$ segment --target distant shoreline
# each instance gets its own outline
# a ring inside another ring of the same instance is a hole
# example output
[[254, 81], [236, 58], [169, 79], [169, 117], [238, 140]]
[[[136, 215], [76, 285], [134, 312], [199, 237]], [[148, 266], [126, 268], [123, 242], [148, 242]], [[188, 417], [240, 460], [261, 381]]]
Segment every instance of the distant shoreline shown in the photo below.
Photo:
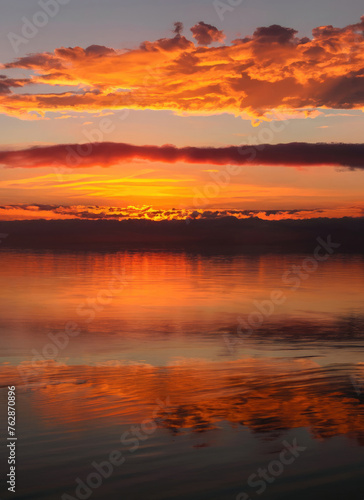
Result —
[[304, 253], [312, 251], [318, 237], [325, 239], [330, 235], [333, 242], [340, 243], [339, 253], [364, 253], [364, 218], [349, 218], [331, 219], [323, 218], [300, 220], [267, 221], [256, 218], [240, 219], [232, 217], [213, 220], [183, 220], [161, 221], [132, 220], [116, 221], [102, 220], [56, 220], [0, 221], [0, 233], [4, 236], [1, 240], [0, 249], [13, 248], [22, 249], [103, 250], [111, 251], [130, 250], [193, 250], [206, 252], [261, 253]]

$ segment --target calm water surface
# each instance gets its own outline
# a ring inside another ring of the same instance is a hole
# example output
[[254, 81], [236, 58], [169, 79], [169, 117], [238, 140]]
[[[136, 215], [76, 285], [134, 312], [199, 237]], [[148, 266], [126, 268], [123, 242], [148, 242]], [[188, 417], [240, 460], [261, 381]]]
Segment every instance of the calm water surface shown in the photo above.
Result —
[[[364, 499], [364, 400], [364, 257], [334, 255], [311, 272], [293, 277], [292, 266], [301, 266], [307, 255], [225, 256], [165, 252], [71, 253], [1, 251], [0, 256], [0, 369], [1, 435], [5, 435], [7, 385], [17, 386], [17, 494], [6, 494], [6, 445], [3, 441], [0, 451], [2, 469], [0, 498], [66, 500], [78, 498], [107, 499], [197, 500]], [[122, 454], [112, 471], [105, 463], [113, 452]], [[273, 291], [285, 298], [278, 305], [267, 304]], [[248, 335], [242, 324], [255, 317], [257, 323]], [[297, 443], [298, 451], [282, 451]], [[104, 463], [104, 477], [95, 471]]]

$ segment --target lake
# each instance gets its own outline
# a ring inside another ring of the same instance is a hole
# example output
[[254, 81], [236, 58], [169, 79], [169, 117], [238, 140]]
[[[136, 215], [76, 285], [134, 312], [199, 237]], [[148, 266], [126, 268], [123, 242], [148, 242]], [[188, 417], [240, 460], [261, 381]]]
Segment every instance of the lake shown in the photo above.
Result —
[[[1, 436], [6, 435], [7, 386], [16, 386], [17, 486], [15, 494], [9, 492], [4, 498], [47, 500], [93, 499], [166, 500], [341, 499], [362, 500], [364, 496], [364, 397], [364, 256], [335, 254], [315, 264], [309, 255], [249, 255], [162, 251], [76, 252], [1, 250], [0, 255], [0, 323], [1, 335], [0, 366]], [[4, 440], [0, 450], [3, 486], [6, 481], [8, 451]]]

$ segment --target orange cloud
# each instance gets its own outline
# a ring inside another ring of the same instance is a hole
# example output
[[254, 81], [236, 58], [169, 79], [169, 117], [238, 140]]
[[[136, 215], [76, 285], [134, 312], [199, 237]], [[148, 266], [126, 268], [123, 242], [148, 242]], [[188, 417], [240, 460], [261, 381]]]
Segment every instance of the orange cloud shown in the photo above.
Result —
[[23, 86], [31, 84], [33, 82], [29, 79], [14, 79], [8, 78], [4, 75], [0, 75], [0, 96], [4, 95], [11, 94], [12, 90], [10, 89], [15, 88], [23, 87]]
[[[34, 70], [30, 83], [74, 86], [75, 90], [61, 93], [41, 94], [20, 94], [6, 92], [0, 95], [0, 112], [21, 117], [30, 112], [44, 113], [48, 111], [89, 111], [124, 108], [170, 110], [179, 113], [230, 113], [264, 118], [273, 109], [289, 110], [310, 109], [319, 107], [341, 109], [364, 109], [364, 15], [361, 22], [341, 28], [323, 26], [313, 29], [313, 38], [298, 38], [296, 30], [276, 25], [257, 28], [252, 36], [234, 40], [231, 44], [217, 47], [199, 47], [180, 34], [182, 26], [176, 28], [174, 37], [144, 42], [135, 50], [118, 50], [94, 44], [85, 49], [78, 47], [57, 49], [52, 53], [32, 54], [4, 65], [3, 69], [24, 68]], [[191, 29], [198, 42], [203, 45], [223, 40], [224, 34], [213, 26], [200, 22]]]
[[205, 23], [201, 21], [191, 28], [191, 31], [194, 37], [200, 45], [209, 45], [214, 42], [223, 42], [225, 38], [224, 32], [217, 29], [217, 28], [209, 24]]
[[212, 210], [184, 208], [161, 209], [150, 206], [130, 206], [123, 207], [101, 206], [34, 204], [15, 204], [0, 206], [0, 220], [26, 220], [35, 219], [58, 220], [73, 219], [96, 220], [152, 220], [156, 221], [167, 220], [184, 220], [188, 219], [201, 220], [210, 220], [221, 219], [225, 217], [233, 217], [237, 219], [243, 219], [257, 217], [263, 220], [298, 220], [316, 218], [362, 217], [364, 213], [364, 206], [349, 206], [330, 209], [298, 209], [288, 210], [284, 209], [274, 210], [250, 210], [216, 209]]
[[[74, 427], [104, 416], [119, 422], [139, 422], [148, 411], [151, 415], [153, 410], [152, 402], [169, 399], [167, 411], [161, 410], [158, 420], [159, 425], [176, 435], [180, 432], [206, 432], [217, 427], [223, 420], [235, 426], [239, 424], [245, 425], [255, 433], [281, 433], [288, 429], [309, 428], [313, 439], [320, 440], [346, 434], [363, 445], [364, 414], [358, 411], [358, 397], [353, 388], [349, 386], [349, 378], [353, 372], [360, 381], [363, 374], [363, 367], [361, 363], [337, 368], [322, 368], [310, 360], [300, 359], [284, 361], [267, 358], [263, 360], [249, 358], [223, 363], [210, 363], [203, 360], [184, 360], [163, 368], [163, 383], [161, 383], [160, 368], [149, 365], [124, 365], [118, 361], [93, 366], [81, 365], [70, 366], [54, 362], [43, 362], [33, 366], [31, 362], [23, 362], [17, 366], [3, 364], [0, 368], [0, 381], [4, 387], [11, 382], [23, 389], [25, 383], [33, 396], [30, 400], [33, 410], [39, 412], [46, 423]], [[127, 404], [121, 404], [127, 394]], [[77, 400], [81, 403], [77, 406], [73, 402]]]

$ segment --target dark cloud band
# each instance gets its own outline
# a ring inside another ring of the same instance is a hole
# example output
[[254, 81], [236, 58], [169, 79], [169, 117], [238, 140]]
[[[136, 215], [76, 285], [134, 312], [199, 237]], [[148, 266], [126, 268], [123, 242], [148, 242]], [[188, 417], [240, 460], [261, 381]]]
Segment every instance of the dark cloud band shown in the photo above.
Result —
[[106, 167], [136, 160], [168, 163], [173, 164], [178, 162], [191, 164], [236, 165], [261, 165], [294, 167], [301, 166], [333, 166], [354, 169], [364, 169], [364, 144], [322, 143], [294, 143], [270, 145], [270, 144], [253, 146], [247, 145], [216, 148], [210, 147], [185, 147], [179, 148], [173, 145], [157, 146], [146, 145], [140, 146], [123, 143], [104, 142], [98, 143], [57, 145], [31, 148], [18, 151], [0, 151], [0, 165], [12, 168], [20, 167], [27, 168], [45, 167], [58, 165], [73, 168], [99, 166]]

